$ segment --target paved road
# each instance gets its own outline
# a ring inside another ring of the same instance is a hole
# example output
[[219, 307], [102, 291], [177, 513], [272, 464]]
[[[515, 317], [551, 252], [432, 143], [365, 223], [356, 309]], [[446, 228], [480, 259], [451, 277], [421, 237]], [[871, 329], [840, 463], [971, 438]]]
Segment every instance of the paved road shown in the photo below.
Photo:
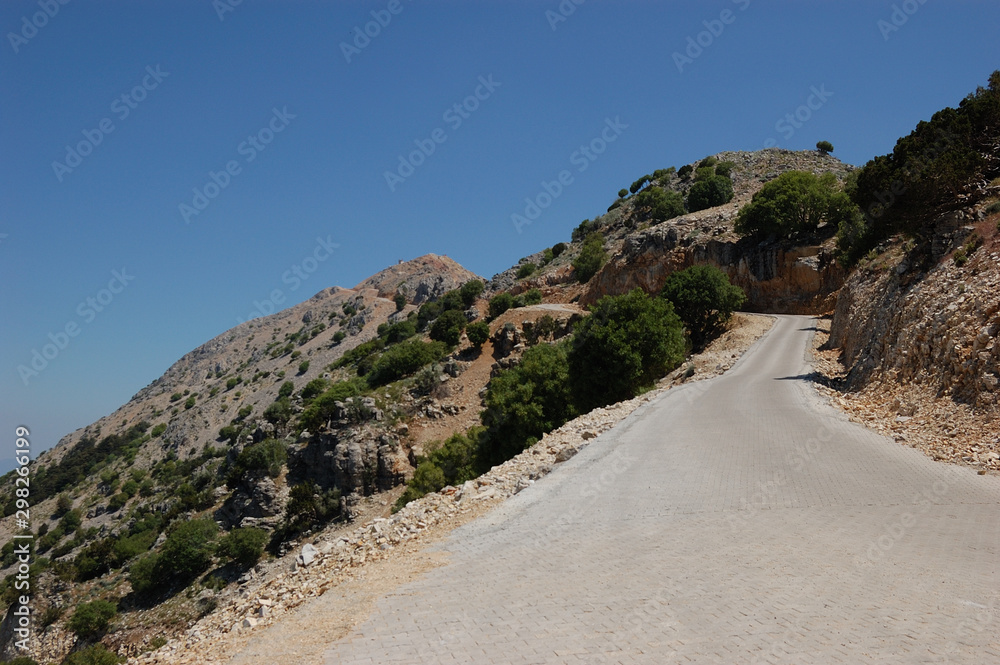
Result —
[[936, 462], [847, 421], [821, 401], [805, 377], [812, 319], [781, 316], [773, 329], [728, 374], [671, 390], [598, 439], [570, 461], [481, 520], [457, 530], [443, 546], [452, 562], [381, 600], [368, 620], [327, 652], [327, 663], [796, 663], [1000, 663], [1000, 509], [1000, 480]]

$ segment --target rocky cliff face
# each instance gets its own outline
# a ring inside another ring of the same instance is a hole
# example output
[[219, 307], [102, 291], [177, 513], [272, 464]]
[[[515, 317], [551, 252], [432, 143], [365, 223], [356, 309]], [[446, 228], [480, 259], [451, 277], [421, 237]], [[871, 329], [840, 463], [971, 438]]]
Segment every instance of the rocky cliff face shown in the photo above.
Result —
[[606, 295], [617, 295], [638, 287], [656, 294], [671, 273], [696, 264], [712, 264], [726, 272], [731, 282], [743, 288], [749, 298], [745, 309], [763, 312], [804, 314], [827, 312], [833, 307], [835, 294], [847, 274], [833, 258], [831, 242], [792, 247], [776, 243], [759, 243], [733, 238], [727, 231], [729, 220], [725, 218], [714, 223], [695, 226], [683, 218], [626, 236], [620, 249], [588, 285], [580, 302], [589, 304]]
[[[858, 389], [870, 383], [914, 384], [971, 407], [991, 411], [996, 407], [1000, 380], [1000, 346], [996, 341], [1000, 328], [1000, 244], [997, 237], [997, 216], [955, 229], [956, 213], [949, 214], [927, 248], [895, 248], [857, 270], [841, 289], [831, 327], [830, 346], [841, 349], [849, 385]], [[983, 216], [970, 209], [956, 218], [971, 222]]]

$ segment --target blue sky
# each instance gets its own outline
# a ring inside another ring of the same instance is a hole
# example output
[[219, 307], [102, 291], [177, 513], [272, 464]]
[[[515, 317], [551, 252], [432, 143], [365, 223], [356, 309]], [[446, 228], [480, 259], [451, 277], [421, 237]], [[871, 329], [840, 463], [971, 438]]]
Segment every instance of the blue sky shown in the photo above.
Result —
[[[0, 294], [0, 459], [12, 456], [14, 426], [29, 426], [36, 451], [112, 411], [190, 350], [248, 317], [276, 289], [288, 307], [331, 285], [351, 286], [388, 265], [430, 252], [447, 255], [487, 278], [524, 256], [568, 237], [575, 224], [606, 209], [619, 189], [656, 168], [684, 164], [721, 150], [756, 150], [768, 144], [803, 150], [829, 139], [842, 160], [856, 164], [891, 150], [895, 140], [941, 107], [954, 105], [1000, 67], [997, 2], [767, 2], [756, 0], [701, 2], [451, 2], [169, 1], [5, 0], [0, 6], [0, 273], [5, 287]], [[552, 203], [518, 233], [510, 219], [565, 169], [573, 176]], [[50, 357], [36, 375], [22, 371], [47, 344]], [[581, 145], [602, 150], [581, 159]], [[798, 111], [804, 122], [781, 122]]]

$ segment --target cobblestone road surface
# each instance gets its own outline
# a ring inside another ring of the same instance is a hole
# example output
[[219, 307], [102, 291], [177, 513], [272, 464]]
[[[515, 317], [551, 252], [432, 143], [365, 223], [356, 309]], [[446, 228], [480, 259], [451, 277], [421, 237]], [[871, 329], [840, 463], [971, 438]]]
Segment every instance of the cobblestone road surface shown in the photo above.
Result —
[[1000, 663], [1000, 479], [940, 463], [856, 425], [822, 402], [809, 383], [807, 353], [813, 321], [806, 317], [780, 317], [774, 328], [729, 372], [718, 378], [671, 389], [488, 516], [454, 532], [442, 547], [451, 562], [380, 600], [374, 613], [325, 654], [328, 664], [353, 663], [658, 663]]

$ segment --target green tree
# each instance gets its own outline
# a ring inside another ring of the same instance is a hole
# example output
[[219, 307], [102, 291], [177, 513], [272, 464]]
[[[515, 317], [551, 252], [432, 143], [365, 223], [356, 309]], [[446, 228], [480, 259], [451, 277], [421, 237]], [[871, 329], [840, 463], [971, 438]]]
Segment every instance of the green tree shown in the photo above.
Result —
[[629, 193], [628, 189], [623, 188], [619, 190], [618, 195], [619, 198], [625, 198]]
[[633, 397], [641, 390], [649, 386], [683, 361], [685, 349], [683, 325], [667, 301], [651, 297], [639, 288], [620, 296], [606, 296], [590, 307], [591, 314], [577, 324], [568, 357], [570, 378], [577, 407], [581, 412]]
[[734, 194], [732, 183], [729, 176], [713, 175], [692, 185], [688, 195], [688, 209], [693, 212], [725, 204], [733, 198]]
[[520, 364], [499, 374], [490, 381], [484, 401], [485, 408], [481, 415], [483, 424], [487, 429], [483, 443], [485, 460], [488, 465], [499, 464], [524, 450], [534, 440], [564, 423], [575, 415], [570, 392], [566, 344], [549, 345], [533, 346], [524, 352]]
[[466, 332], [469, 341], [477, 348], [481, 348], [489, 338], [490, 333], [488, 324], [483, 321], [478, 321], [468, 325]]
[[206, 570], [211, 562], [214, 549], [214, 540], [219, 529], [214, 520], [207, 518], [175, 522], [167, 533], [167, 537], [160, 551], [157, 562], [157, 578], [162, 581], [173, 579], [188, 581]]
[[634, 194], [651, 181], [651, 175], [647, 174], [637, 180], [630, 185], [629, 191]]
[[443, 342], [451, 346], [456, 346], [460, 342], [461, 336], [467, 324], [467, 318], [463, 312], [454, 310], [448, 310], [438, 317], [432, 325], [429, 333], [430, 339]]
[[293, 394], [294, 390], [294, 383], [291, 381], [285, 381], [279, 389], [278, 398], [289, 397]]
[[730, 283], [727, 275], [715, 266], [707, 265], [696, 265], [674, 273], [668, 276], [661, 294], [673, 305], [674, 310], [689, 331], [692, 343], [697, 348], [701, 349], [709, 339], [723, 330], [732, 313], [745, 303], [746, 296], [742, 289]]
[[400, 293], [396, 293], [394, 297], [394, 301], [396, 308], [396, 312], [403, 310], [407, 304], [407, 300], [404, 294]]
[[256, 564], [263, 554], [264, 548], [269, 538], [268, 532], [262, 529], [251, 527], [233, 528], [220, 539], [217, 551], [219, 555], [226, 558], [239, 565], [247, 568]]
[[518, 268], [516, 275], [518, 279], [522, 279], [527, 277], [534, 273], [536, 269], [536, 265], [533, 263], [525, 263]]
[[502, 292], [493, 296], [489, 301], [489, 318], [495, 319], [514, 306], [514, 298], [509, 292]]
[[823, 154], [828, 154], [834, 151], [834, 146], [828, 141], [822, 140], [816, 143], [816, 149]]
[[559, 242], [552, 246], [551, 250], [554, 258], [556, 258], [560, 255], [566, 250], [567, 246], [565, 242]]
[[87, 640], [99, 637], [105, 633], [112, 620], [117, 614], [117, 607], [112, 603], [102, 600], [94, 601], [80, 604], [76, 609], [67, 624], [69, 629], [82, 639]]
[[269, 422], [276, 425], [283, 426], [290, 420], [293, 414], [292, 406], [289, 398], [286, 396], [280, 398], [266, 408], [263, 413], [263, 417]]
[[576, 276], [580, 283], [586, 283], [597, 273], [604, 264], [607, 258], [604, 248], [604, 240], [601, 232], [595, 232], [590, 234], [584, 242], [580, 254], [572, 263]]
[[482, 280], [475, 279], [467, 282], [462, 285], [459, 290], [459, 294], [463, 303], [466, 308], [473, 306], [486, 287]]
[[848, 196], [838, 188], [836, 177], [831, 172], [819, 177], [811, 173], [802, 171], [788, 171], [764, 185], [740, 211], [734, 224], [734, 230], [742, 235], [774, 235], [780, 237], [788, 237], [801, 232], [814, 230], [823, 224], [831, 224], [835, 227], [858, 216], [859, 212]]
[[685, 214], [683, 197], [679, 192], [667, 191], [658, 187], [651, 187], [638, 194], [635, 198], [635, 206], [643, 219], [649, 219], [657, 221], [663, 221]]
[[375, 362], [367, 378], [370, 386], [375, 387], [387, 384], [412, 374], [416, 372], [426, 365], [439, 360], [450, 351], [450, 347], [445, 343], [438, 341], [427, 343], [417, 340], [410, 340], [388, 348]]

